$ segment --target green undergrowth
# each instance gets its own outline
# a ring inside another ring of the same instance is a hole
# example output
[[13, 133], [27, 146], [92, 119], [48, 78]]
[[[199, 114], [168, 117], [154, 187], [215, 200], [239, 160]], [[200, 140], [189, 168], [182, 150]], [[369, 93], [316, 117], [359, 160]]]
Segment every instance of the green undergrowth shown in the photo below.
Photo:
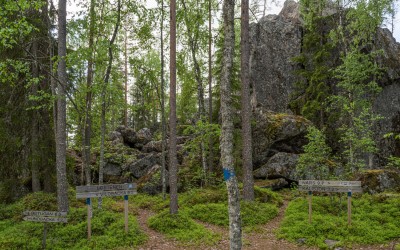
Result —
[[148, 209], [153, 211], [154, 212], [159, 212], [169, 207], [169, 197], [167, 196], [165, 200], [163, 198], [161, 194], [152, 196], [144, 194], [136, 194], [138, 195], [131, 196], [130, 195], [129, 200], [132, 204], [132, 205], [142, 209]]
[[[182, 198], [185, 211], [194, 219], [220, 226], [229, 226], [227, 195], [225, 186], [218, 189], [199, 189], [190, 191]], [[241, 213], [242, 225], [247, 232], [254, 229], [258, 226], [266, 223], [278, 214], [278, 206], [283, 205], [283, 199], [279, 194], [268, 189], [255, 187], [255, 202], [241, 202]]]
[[[273, 218], [278, 214], [278, 209], [276, 205], [266, 203], [254, 202], [241, 202], [241, 208], [240, 206], [241, 213], [242, 225], [245, 230], [253, 230], [256, 226], [265, 224], [266, 223]], [[187, 210], [192, 218], [205, 222], [221, 226], [229, 226], [228, 209], [227, 204], [223, 203], [211, 203], [209, 204], [198, 204]]]
[[[103, 209], [97, 209], [97, 200], [93, 199], [92, 235], [91, 240], [87, 240], [87, 209], [82, 201], [75, 201], [68, 214], [68, 224], [56, 223], [47, 223], [47, 249], [110, 249], [136, 247], [146, 242], [147, 236], [140, 230], [135, 216], [129, 215], [129, 232], [127, 235], [124, 230], [124, 215], [115, 199], [107, 198], [103, 200]], [[0, 249], [42, 249], [42, 241], [44, 224], [37, 222], [28, 222], [22, 220], [22, 212], [25, 210], [49, 210], [56, 211], [56, 200], [54, 195], [43, 193], [35, 193], [27, 196], [15, 203], [10, 205], [0, 205]]]
[[373, 196], [367, 194], [352, 199], [352, 222], [350, 226], [347, 225], [347, 196], [340, 199], [337, 197], [322, 197], [314, 196], [312, 200], [312, 223], [308, 224], [308, 201], [304, 198], [298, 198], [291, 201], [287, 208], [284, 219], [278, 232], [278, 236], [289, 240], [295, 242], [301, 239], [305, 240], [305, 244], [313, 246], [317, 246], [325, 250], [328, 246], [323, 242], [327, 239], [339, 241], [338, 246], [351, 246], [355, 244], [385, 244], [400, 237], [400, 200], [397, 196], [392, 197], [383, 195], [379, 195]]
[[[228, 212], [227, 195], [225, 185], [218, 188], [211, 188], [193, 189], [179, 196], [179, 215], [169, 215], [167, 208], [149, 219], [149, 225], [154, 229], [170, 237], [182, 242], [197, 245], [203, 243], [210, 245], [214, 244], [219, 237], [203, 226], [201, 222], [227, 227], [229, 224]], [[258, 226], [266, 223], [278, 214], [278, 206], [282, 204], [282, 197], [278, 194], [269, 190], [256, 187], [255, 194], [256, 198], [256, 202], [241, 202], [241, 213], [242, 223], [244, 230], [249, 231], [256, 229]], [[151, 207], [160, 207], [153, 204]]]
[[202, 225], [197, 223], [185, 212], [181, 211], [175, 215], [171, 215], [168, 210], [166, 210], [156, 215], [151, 217], [150, 216], [148, 223], [150, 228], [151, 228], [166, 235], [167, 237], [175, 239], [179, 241], [184, 244], [191, 245], [213, 245], [218, 242], [221, 236], [207, 229]]

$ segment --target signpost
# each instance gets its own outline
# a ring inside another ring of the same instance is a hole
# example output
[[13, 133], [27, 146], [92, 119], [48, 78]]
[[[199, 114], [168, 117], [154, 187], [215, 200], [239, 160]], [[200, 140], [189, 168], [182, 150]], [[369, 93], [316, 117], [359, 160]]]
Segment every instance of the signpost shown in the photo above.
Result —
[[361, 185], [361, 181], [341, 181], [319, 180], [299, 180], [299, 191], [308, 191], [309, 211], [309, 223], [311, 223], [312, 203], [312, 192], [346, 192], [348, 195], [348, 225], [352, 224], [351, 223], [351, 199], [352, 193], [361, 193], [362, 191]]
[[110, 184], [104, 185], [82, 186], [76, 186], [76, 199], [86, 198], [86, 203], [88, 207], [88, 239], [92, 238], [91, 237], [91, 198], [100, 197], [124, 196], [124, 208], [125, 228], [125, 232], [128, 233], [128, 195], [133, 195], [137, 194], [136, 185], [135, 183], [127, 183], [123, 184]]
[[50, 211], [28, 211], [30, 210], [22, 212], [24, 213], [22, 214], [26, 216], [22, 219], [26, 220], [24, 221], [42, 222], [44, 223], [43, 232], [42, 248], [45, 249], [46, 247], [47, 228], [47, 224], [48, 222], [59, 223], [59, 222], [63, 223], [67, 223], [68, 221], [66, 212]]

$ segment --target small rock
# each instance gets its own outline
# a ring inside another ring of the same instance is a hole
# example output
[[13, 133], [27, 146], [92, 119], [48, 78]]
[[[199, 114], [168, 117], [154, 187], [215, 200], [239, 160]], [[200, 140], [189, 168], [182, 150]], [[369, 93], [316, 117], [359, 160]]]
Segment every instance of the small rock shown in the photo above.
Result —
[[331, 249], [333, 249], [335, 246], [336, 245], [340, 242], [339, 241], [327, 239], [324, 241], [327, 246]]
[[305, 244], [307, 240], [306, 238], [299, 238], [301, 239], [297, 239], [297, 243], [300, 244]]

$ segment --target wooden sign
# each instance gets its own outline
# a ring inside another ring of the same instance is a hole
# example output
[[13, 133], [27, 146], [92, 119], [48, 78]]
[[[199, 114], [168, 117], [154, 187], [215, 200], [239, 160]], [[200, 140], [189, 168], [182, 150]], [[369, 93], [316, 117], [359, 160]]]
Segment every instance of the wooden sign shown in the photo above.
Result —
[[323, 192], [331, 192], [338, 193], [340, 192], [345, 193], [349, 192], [356, 193], [360, 193], [362, 192], [362, 188], [360, 187], [353, 187], [327, 186], [299, 186], [298, 190], [301, 191]]
[[136, 183], [127, 183], [123, 184], [108, 184], [104, 185], [82, 186], [76, 186], [76, 198], [79, 199], [86, 198], [87, 207], [88, 213], [87, 224], [88, 222], [88, 239], [92, 238], [91, 237], [91, 213], [92, 209], [91, 198], [106, 197], [120, 196], [124, 196], [124, 206], [125, 228], [125, 232], [128, 233], [128, 195], [133, 195], [137, 194], [136, 187]]
[[351, 199], [352, 193], [362, 193], [361, 181], [342, 181], [320, 180], [299, 180], [299, 186], [298, 191], [308, 191], [309, 213], [309, 223], [311, 223], [312, 203], [312, 192], [346, 192], [348, 195], [348, 225], [352, 224], [351, 223]]
[[43, 222], [58, 222], [67, 223], [68, 221], [69, 220], [65, 217], [43, 217], [29, 216], [25, 216], [23, 219], [26, 221]]
[[28, 216], [39, 216], [56, 217], [63, 217], [67, 216], [67, 212], [49, 211], [25, 211], [24, 210], [23, 215]]
[[42, 249], [46, 249], [47, 226], [47, 223], [51, 222], [52, 223], [67, 223], [68, 221], [67, 217], [67, 212], [51, 211], [28, 211], [30, 210], [22, 212], [26, 216], [22, 219], [26, 221], [39, 222], [43, 222], [44, 224], [43, 230]]
[[77, 199], [86, 198], [92, 198], [105, 197], [122, 196], [129, 195], [133, 195], [137, 194], [137, 191], [135, 190], [119, 190], [117, 191], [110, 191], [92, 192], [76, 193], [76, 197]]
[[123, 184], [113, 184], [99, 185], [81, 186], [77, 186], [76, 189], [76, 193], [96, 192], [106, 191], [125, 190], [131, 190], [136, 189], [136, 184], [134, 183], [127, 183]]
[[299, 180], [299, 186], [316, 186], [335, 187], [361, 187], [361, 181], [340, 181], [320, 180]]

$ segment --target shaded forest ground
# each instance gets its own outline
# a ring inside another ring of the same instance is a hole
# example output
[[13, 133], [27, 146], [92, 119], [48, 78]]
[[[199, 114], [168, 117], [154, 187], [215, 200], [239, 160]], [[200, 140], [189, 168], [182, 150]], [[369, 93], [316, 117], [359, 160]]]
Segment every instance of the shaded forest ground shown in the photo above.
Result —
[[[121, 197], [103, 199], [103, 209], [97, 209], [97, 200], [93, 198], [92, 239], [87, 241], [87, 209], [83, 200], [76, 200], [74, 190], [70, 189], [71, 210], [68, 214], [68, 224], [49, 223], [48, 237], [48, 249], [203, 249], [229, 249], [229, 243], [226, 194], [226, 189], [222, 186], [218, 188], [206, 189], [193, 189], [179, 195], [179, 217], [173, 217], [168, 214], [169, 199], [163, 200], [162, 196], [137, 195], [129, 197], [129, 233], [125, 235], [123, 215], [124, 205]], [[321, 194], [313, 197], [313, 224], [307, 222], [307, 201], [302, 193], [294, 190], [276, 192], [263, 188], [256, 188], [256, 201], [252, 203], [241, 203], [243, 227], [243, 249], [327, 249], [325, 239], [334, 239], [339, 242], [338, 249], [351, 249], [364, 250], [383, 249], [400, 250], [400, 194], [361, 195], [353, 198], [353, 223], [351, 227], [347, 226], [346, 207], [346, 200], [336, 195], [332, 197]], [[0, 204], [0, 249], [41, 249], [41, 242], [43, 235], [43, 223], [22, 221], [22, 212], [26, 210], [56, 210], [56, 198], [54, 194], [39, 193], [30, 194], [13, 204]], [[304, 240], [307, 244], [296, 244]]]

